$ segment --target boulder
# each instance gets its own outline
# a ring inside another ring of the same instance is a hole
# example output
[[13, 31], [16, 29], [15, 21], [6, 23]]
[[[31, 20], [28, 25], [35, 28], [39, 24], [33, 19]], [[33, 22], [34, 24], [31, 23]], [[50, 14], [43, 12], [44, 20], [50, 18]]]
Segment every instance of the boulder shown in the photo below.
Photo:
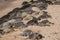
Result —
[[37, 7], [32, 7], [32, 10], [38, 12], [41, 10]]

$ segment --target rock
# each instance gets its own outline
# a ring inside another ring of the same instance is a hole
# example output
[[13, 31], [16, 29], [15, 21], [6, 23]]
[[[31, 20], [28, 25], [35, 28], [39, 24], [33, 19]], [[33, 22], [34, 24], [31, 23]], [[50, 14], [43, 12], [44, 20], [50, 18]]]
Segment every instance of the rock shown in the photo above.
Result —
[[23, 28], [28, 27], [22, 22], [16, 22], [12, 25], [15, 27], [12, 28]]
[[37, 7], [32, 7], [32, 10], [38, 12], [41, 10]]
[[28, 4], [23, 6], [20, 8], [20, 10], [24, 10], [30, 7], [31, 5], [32, 4]]
[[5, 34], [4, 30], [2, 29], [0, 29], [0, 33], [1, 35]]
[[14, 29], [5, 29], [4, 31], [5, 33], [9, 33], [14, 31]]
[[39, 12], [34, 12], [33, 11], [32, 16], [37, 18], [38, 16], [39, 18]]
[[7, 22], [9, 23], [13, 23], [17, 21], [14, 19], [12, 19]]
[[12, 13], [11, 15], [13, 15], [9, 17], [13, 17], [13, 19], [20, 17], [21, 17], [22, 13], [22, 12], [19, 8], [16, 13]]
[[22, 11], [21, 10], [17, 10], [17, 12], [15, 14], [13, 11], [12, 15], [11, 13], [9, 19], [11, 20], [12, 19], [16, 20], [19, 19], [20, 21], [24, 19], [21, 17], [22, 13]]
[[12, 19], [8, 21], [3, 23], [2, 26], [3, 29], [7, 29], [11, 27], [12, 25], [13, 27], [13, 24], [17, 21], [14, 19]]
[[37, 25], [38, 23], [37, 18], [33, 17], [33, 19], [27, 22], [27, 25]]
[[15, 18], [20, 17], [21, 13], [22, 13], [20, 9], [21, 8], [16, 8], [14, 9], [2, 17], [0, 19], [0, 24], [4, 24], [3, 23]]
[[30, 2], [35, 3], [33, 2], [38, 2], [38, 0], [31, 0]]
[[37, 0], [40, 2], [45, 2], [47, 0]]
[[32, 15], [28, 15], [23, 19], [26, 20], [27, 20], [27, 22], [33, 18]]
[[39, 2], [36, 6], [41, 10], [46, 10], [47, 6], [47, 4], [43, 2]]
[[11, 27], [11, 23], [7, 22], [6, 22], [2, 24], [2, 28], [5, 29], [6, 29]]
[[54, 2], [49, 1], [45, 1], [46, 3], [50, 5], [50, 4], [54, 4]]
[[9, 15], [6, 15], [0, 18], [0, 25], [3, 24], [3, 23], [8, 21], [9, 19]]
[[[15, 19], [13, 18], [18, 17], [17, 14], [21, 15], [21, 13], [20, 8], [16, 8], [14, 9], [8, 13], [9, 17], [9, 19]], [[20, 17], [20, 16], [19, 15], [19, 17]]]
[[48, 12], [43, 11], [43, 14], [37, 18], [39, 19], [43, 19], [48, 18], [53, 18], [51, 16], [46, 13]]
[[29, 5], [29, 7], [28, 7], [22, 11], [25, 12], [29, 14], [34, 11], [31, 10], [32, 6], [33, 5]]
[[19, 9], [15, 15], [17, 17], [21, 17], [22, 13], [21, 9], [20, 11]]
[[22, 21], [24, 19], [21, 17], [19, 17], [14, 19], [17, 21]]
[[28, 14], [32, 14], [33, 11], [29, 9], [27, 9], [23, 11], [26, 12]]
[[29, 2], [33, 2], [38, 0], [32, 0]]
[[21, 18], [25, 18], [28, 14], [25, 12], [23, 12], [21, 16], [23, 17]]
[[22, 36], [28, 36], [33, 32], [31, 30], [25, 29], [21, 35]]
[[35, 1], [33, 0], [29, 1], [31, 2]]
[[34, 33], [28, 36], [30, 37], [27, 38], [32, 39], [39, 40], [43, 38], [45, 36], [41, 36], [43, 35], [36, 33]]
[[23, 6], [28, 5], [28, 2], [26, 1], [25, 0], [22, 4]]
[[37, 25], [44, 26], [50, 26], [50, 24], [55, 24], [51, 22], [48, 21], [48, 20], [44, 20], [38, 23], [40, 24]]

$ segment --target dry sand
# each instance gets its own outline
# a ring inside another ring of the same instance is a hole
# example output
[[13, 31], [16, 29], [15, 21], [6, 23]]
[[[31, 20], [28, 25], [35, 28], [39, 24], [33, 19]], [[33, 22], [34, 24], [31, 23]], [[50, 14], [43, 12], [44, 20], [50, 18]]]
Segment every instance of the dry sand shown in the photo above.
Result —
[[[49, 5], [46, 11], [48, 11], [48, 12], [52, 17], [52, 19], [48, 19], [52, 22], [54, 22], [54, 25], [53, 25], [49, 27], [48, 26], [44, 27], [31, 26], [27, 28], [35, 32], [37, 32], [45, 36], [46, 37], [42, 39], [45, 40], [60, 40], [60, 5]], [[30, 39], [26, 39], [22, 37], [20, 37], [20, 33], [22, 30], [21, 29], [19, 30], [19, 29], [14, 32], [8, 33], [10, 34], [5, 34], [5, 35], [1, 37], [3, 38], [0, 38], [0, 40], [28, 40]], [[18, 1], [16, 1], [11, 3], [11, 5], [10, 5], [6, 8], [1, 10], [0, 13], [0, 17], [1, 17], [16, 7], [19, 7], [20, 5], [20, 3], [23, 3], [21, 2], [25, 0], [20, 1], [22, 0]]]

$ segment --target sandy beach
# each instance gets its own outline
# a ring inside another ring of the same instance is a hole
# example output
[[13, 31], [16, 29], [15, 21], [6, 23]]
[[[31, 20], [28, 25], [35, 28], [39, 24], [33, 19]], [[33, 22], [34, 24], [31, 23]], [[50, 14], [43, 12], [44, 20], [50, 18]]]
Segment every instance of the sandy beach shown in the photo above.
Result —
[[[55, 24], [49, 27], [48, 26], [44, 27], [31, 26], [27, 27], [26, 29], [29, 29], [35, 32], [37, 32], [45, 36], [46, 37], [42, 39], [45, 40], [60, 40], [60, 5], [48, 5], [47, 10], [46, 10], [52, 17], [52, 19], [49, 19], [50, 21], [54, 23]], [[12, 2], [11, 1], [8, 5], [4, 5], [6, 6], [2, 8], [2, 6], [0, 12], [0, 17], [4, 16], [5, 15], [9, 12], [13, 10], [13, 9], [17, 7], [21, 7], [21, 3], [24, 1], [25, 1], [25, 0], [17, 0]], [[31, 40], [29, 39], [25, 39], [27, 38], [20, 37], [20, 32], [24, 30], [24, 29], [20, 30], [22, 29], [17, 29], [16, 31], [3, 35], [0, 39], [1, 40]], [[26, 0], [27, 1], [28, 1], [30, 0]]]

